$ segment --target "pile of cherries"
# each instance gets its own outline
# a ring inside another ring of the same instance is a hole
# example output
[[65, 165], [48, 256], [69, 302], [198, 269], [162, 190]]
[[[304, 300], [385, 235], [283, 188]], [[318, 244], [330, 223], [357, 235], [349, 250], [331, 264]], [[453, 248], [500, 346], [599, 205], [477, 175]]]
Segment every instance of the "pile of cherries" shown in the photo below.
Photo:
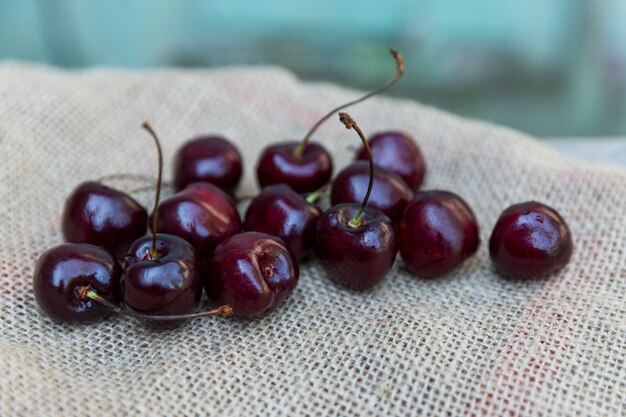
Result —
[[[242, 156], [234, 145], [220, 136], [202, 136], [185, 143], [175, 156], [173, 184], [177, 192], [160, 203], [161, 178], [163, 159], [158, 137], [146, 122], [143, 126], [153, 138], [158, 154], [158, 176], [152, 215], [127, 193], [92, 181], [82, 183], [67, 197], [61, 221], [65, 243], [45, 251], [37, 261], [33, 282], [35, 298], [43, 311], [56, 321], [85, 322], [101, 319], [116, 311], [160, 327], [171, 328], [190, 318], [204, 316], [260, 317], [268, 313], [292, 292], [299, 278], [299, 263], [315, 256], [330, 279], [354, 290], [368, 290], [382, 281], [393, 266], [398, 250], [409, 273], [422, 278], [434, 278], [450, 273], [476, 252], [480, 243], [477, 221], [469, 205], [453, 192], [436, 190], [420, 191], [426, 170], [422, 155], [414, 140], [407, 134], [394, 131], [379, 133], [367, 140], [356, 122], [342, 110], [390, 87], [402, 76], [405, 67], [401, 54], [391, 51], [398, 67], [395, 76], [379, 89], [330, 111], [313, 126], [302, 141], [281, 143], [267, 147], [261, 154], [256, 172], [262, 191], [250, 201], [242, 223], [233, 196], [242, 175]], [[563, 268], [572, 256], [573, 244], [569, 227], [556, 210], [535, 201], [509, 206], [498, 219], [489, 242], [490, 255], [499, 274], [509, 279], [533, 279], [548, 276]], [[322, 145], [308, 141], [317, 128], [337, 111], [345, 127], [356, 131], [363, 145], [352, 162], [331, 181], [333, 167], [331, 155]], [[197, 312], [204, 289], [214, 309]], [[332, 206], [323, 212], [317, 204], [323, 194], [329, 195]]]

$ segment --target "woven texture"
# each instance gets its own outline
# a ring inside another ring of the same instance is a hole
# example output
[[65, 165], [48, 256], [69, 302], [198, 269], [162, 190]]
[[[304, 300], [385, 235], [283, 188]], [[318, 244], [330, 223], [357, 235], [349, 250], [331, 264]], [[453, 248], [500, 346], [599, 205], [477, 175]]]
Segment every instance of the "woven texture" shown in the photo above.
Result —
[[[156, 332], [128, 318], [114, 317], [93, 325], [72, 326], [55, 324], [40, 313], [31, 290], [33, 268], [39, 253], [61, 241], [59, 220], [64, 198], [80, 181], [121, 173], [155, 177], [155, 149], [139, 124], [148, 119], [162, 138], [166, 161], [165, 179], [170, 179], [172, 155], [183, 142], [198, 133], [221, 133], [239, 145], [247, 164], [239, 194], [255, 192], [254, 165], [261, 149], [270, 142], [298, 138], [326, 110], [357, 96], [357, 92], [322, 84], [303, 84], [281, 69], [269, 68], [190, 71], [123, 72], [111, 70], [69, 72], [9, 63], [0, 65], [0, 379], [0, 416], [338, 416], [404, 416], [408, 415], [485, 416], [618, 416], [626, 413], [626, 170], [571, 161], [523, 134], [491, 125], [462, 119], [412, 102], [378, 97], [349, 111], [367, 135], [383, 129], [400, 129], [415, 136], [429, 165], [425, 188], [445, 188], [462, 195], [475, 210], [481, 229], [482, 244], [477, 254], [456, 271], [443, 279], [427, 281], [409, 277], [398, 260], [386, 280], [372, 292], [354, 293], [331, 283], [313, 262], [304, 265], [297, 289], [278, 310], [261, 320], [197, 319], [173, 331]], [[524, 283], [503, 281], [494, 273], [485, 243], [500, 212], [510, 204], [535, 199], [556, 207], [568, 221], [577, 245], [572, 261], [561, 274], [548, 280]], [[314, 137], [331, 150], [338, 169], [349, 163], [358, 144], [356, 135], [331, 118]], [[140, 180], [108, 182], [126, 189], [147, 184]], [[139, 195], [147, 206], [152, 195]]]

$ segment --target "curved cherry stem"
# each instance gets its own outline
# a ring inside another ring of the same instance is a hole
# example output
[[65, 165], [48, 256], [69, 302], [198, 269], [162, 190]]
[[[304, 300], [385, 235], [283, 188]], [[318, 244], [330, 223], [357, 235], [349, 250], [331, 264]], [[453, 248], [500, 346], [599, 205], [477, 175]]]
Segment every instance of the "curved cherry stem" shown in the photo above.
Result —
[[144, 122], [142, 126], [152, 137], [156, 146], [158, 155], [158, 169], [157, 184], [156, 188], [153, 212], [152, 242], [151, 250], [149, 255], [151, 260], [158, 259], [157, 244], [157, 235], [158, 213], [158, 207], [160, 195], [162, 179], [163, 161], [162, 151], [158, 137], [148, 122]]
[[393, 49], [388, 49], [395, 60], [397, 69], [395, 76], [382, 86], [357, 99], [335, 108], [322, 117], [308, 132], [302, 141], [300, 142], [295, 150], [295, 155], [302, 155], [309, 140], [313, 133], [329, 118], [340, 110], [361, 102], [371, 97], [384, 91], [389, 88], [401, 78], [404, 72], [404, 58], [399, 52]]
[[135, 188], [125, 192], [132, 197], [133, 196], [140, 193], [144, 192], [148, 192], [149, 191], [154, 193], [155, 189], [154, 185], [146, 185], [146, 186]]
[[340, 121], [344, 124], [347, 129], [352, 129], [356, 131], [362, 142], [368, 156], [370, 174], [368, 186], [366, 194], [359, 209], [354, 217], [349, 221], [348, 226], [354, 228], [362, 226], [363, 224], [361, 217], [369, 199], [373, 187], [374, 179], [374, 163], [372, 153], [369, 144], [361, 130], [357, 124], [348, 113], [339, 113]]
[[211, 316], [220, 316], [227, 317], [233, 314], [232, 308], [228, 305], [221, 306], [215, 309], [193, 313], [177, 315], [151, 315], [143, 314], [123, 309], [105, 299], [98, 294], [89, 284], [78, 289], [78, 295], [81, 300], [92, 300], [101, 304], [113, 312], [132, 317], [139, 320], [158, 321], [166, 321], [192, 319], [193, 318]]
[[[133, 181], [137, 181], [154, 182], [156, 178], [147, 176], [148, 175], [134, 174], [121, 173], [119, 174], [110, 174], [104, 175], [100, 177], [95, 180], [96, 182], [105, 183], [110, 181], [125, 180]], [[155, 189], [155, 185], [147, 185], [139, 187], [128, 190], [121, 190], [131, 196], [141, 192], [153, 190]], [[171, 187], [171, 183], [166, 181], [162, 181], [162, 187]]]
[[317, 203], [318, 200], [323, 197], [327, 197], [329, 194], [328, 187], [328, 183], [317, 190], [310, 193], [305, 197], [305, 199], [308, 203], [313, 204]]
[[143, 181], [149, 182], [154, 180], [154, 179], [146, 175], [139, 174], [120, 173], [116, 174], [107, 174], [100, 177], [94, 181], [101, 182], [120, 180]]

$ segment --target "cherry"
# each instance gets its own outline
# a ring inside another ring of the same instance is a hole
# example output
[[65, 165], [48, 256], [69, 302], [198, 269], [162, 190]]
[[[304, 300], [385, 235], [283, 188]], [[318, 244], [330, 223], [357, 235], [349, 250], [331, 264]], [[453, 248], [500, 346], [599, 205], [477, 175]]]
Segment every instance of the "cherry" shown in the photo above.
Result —
[[242, 157], [238, 150], [231, 142], [220, 136], [202, 136], [193, 139], [184, 144], [177, 152], [174, 159], [174, 185], [177, 192], [192, 183], [203, 181], [213, 184], [228, 193], [232, 194], [240, 181], [242, 174]]
[[[120, 282], [120, 297], [128, 311], [140, 313], [149, 316], [175, 315], [193, 313], [199, 305], [202, 292], [201, 269], [200, 261], [193, 247], [181, 237], [157, 233], [159, 200], [161, 185], [163, 160], [161, 147], [157, 135], [146, 121], [142, 126], [152, 137], [158, 153], [158, 173], [154, 204], [154, 211], [152, 235], [142, 237], [134, 242], [125, 258], [124, 269]], [[173, 327], [182, 321], [172, 320], [165, 323], [158, 323], [163, 327]]]
[[274, 184], [283, 183], [287, 184], [296, 191], [300, 193], [307, 193], [312, 192], [322, 187], [329, 182], [332, 174], [333, 166], [332, 159], [328, 151], [321, 144], [309, 143], [298, 153], [298, 142], [285, 142], [272, 145], [264, 149], [260, 157], [257, 167], [257, 177], [261, 188]]
[[480, 243], [479, 231], [475, 217], [470, 207], [460, 196], [447, 191], [431, 190], [416, 193], [415, 197], [407, 206], [398, 228], [399, 246], [401, 255], [409, 272], [420, 277], [427, 278], [439, 277], [448, 273], [457, 267], [470, 256], [475, 253]]
[[313, 252], [315, 244], [315, 233], [316, 225], [321, 213], [319, 208], [284, 184], [274, 184], [263, 189], [260, 194], [251, 201], [246, 211], [244, 223], [245, 230], [263, 232], [279, 238], [283, 240], [298, 260], [304, 259]]
[[573, 252], [573, 242], [571, 232], [564, 218], [554, 209], [544, 204], [534, 201], [530, 201], [510, 206], [502, 213], [497, 221], [490, 238], [489, 247], [490, 255], [498, 273], [508, 279], [534, 279], [546, 277], [559, 271], [569, 262]]
[[241, 228], [241, 221], [236, 206], [230, 197], [217, 187], [211, 184], [201, 182], [192, 184], [162, 202], [158, 208], [158, 217], [152, 214], [152, 218], [159, 217], [156, 226], [162, 233], [175, 235], [181, 237], [193, 245], [200, 257], [208, 257], [216, 245], [228, 237], [239, 232]]
[[[397, 246], [395, 229], [390, 219], [385, 215], [373, 209], [366, 207], [374, 184], [374, 167], [373, 160], [370, 153], [369, 165], [370, 169], [369, 184], [363, 200], [360, 206], [354, 203], [342, 204], [333, 206], [322, 215], [317, 226], [316, 254], [321, 265], [331, 279], [341, 284], [356, 290], [365, 290], [373, 287], [382, 281], [392, 266], [397, 252]], [[349, 129], [354, 129], [361, 139], [365, 147], [369, 149], [367, 142], [359, 127], [347, 113], [340, 113], [340, 121]]]
[[355, 227], [350, 225], [350, 221], [354, 218], [359, 209], [358, 205], [349, 203], [333, 206], [322, 215], [317, 227], [317, 237], [316, 254], [320, 264], [333, 281], [355, 290], [365, 290], [373, 287], [382, 281], [392, 266], [397, 252], [396, 234], [391, 220], [383, 214], [370, 208], [365, 208], [362, 212], [360, 218], [362, 225]]
[[103, 298], [114, 304], [118, 302], [118, 286], [121, 270], [120, 266], [112, 255], [102, 248], [90, 244], [80, 243], [65, 243], [53, 247], [44, 252], [38, 259], [33, 276], [33, 288], [35, 297], [42, 311], [52, 319], [62, 322], [89, 322], [104, 318], [110, 315], [111, 311], [99, 303], [89, 299], [85, 300], [80, 297], [80, 288], [85, 285], [95, 288]]
[[299, 277], [299, 270], [298, 265], [293, 255], [282, 240], [264, 233], [252, 232], [245, 232], [230, 237], [217, 246], [208, 264], [208, 273], [204, 283], [208, 297], [215, 303], [221, 305], [229, 305], [232, 309], [234, 316], [243, 318], [263, 316], [271, 311], [279, 303], [290, 294], [296, 285]]
[[295, 191], [301, 193], [315, 192], [330, 181], [333, 167], [332, 159], [328, 151], [322, 145], [309, 143], [309, 139], [318, 128], [329, 118], [340, 110], [363, 101], [389, 88], [404, 74], [404, 61], [402, 55], [391, 48], [390, 52], [396, 61], [397, 71], [393, 78], [381, 87], [357, 99], [333, 109], [316, 122], [300, 142], [286, 142], [272, 145], [266, 148], [262, 152], [257, 165], [257, 177], [261, 188], [272, 184], [283, 183], [288, 185]]
[[[374, 173], [374, 182], [367, 206], [384, 213], [395, 222], [399, 222], [406, 206], [413, 197], [413, 192], [399, 176], [383, 168], [377, 167]], [[367, 190], [369, 181], [369, 164], [365, 161], [359, 161], [350, 165], [340, 172], [333, 182], [331, 192], [331, 204], [336, 204], [361, 201]]]
[[[369, 144], [374, 157], [374, 161], [377, 166], [384, 168], [396, 174], [405, 181], [411, 190], [417, 191], [423, 183], [426, 169], [422, 154], [414, 140], [408, 135], [401, 132], [390, 131], [376, 134], [369, 139]], [[365, 149], [361, 148], [357, 153], [356, 160], [367, 160], [367, 154]]]
[[[120, 294], [125, 307], [129, 310], [147, 315], [171, 315], [192, 313], [196, 310], [199, 304], [202, 292], [201, 263], [193, 247], [181, 237], [158, 233], [154, 235], [156, 239], [156, 250], [152, 249], [153, 237], [145, 236], [137, 240], [132, 246], [125, 260], [124, 271], [120, 281]], [[181, 321], [169, 321], [167, 325], [177, 325]]]
[[131, 197], [127, 194], [94, 181], [89, 181], [80, 184], [66, 199], [61, 221], [62, 231], [65, 241], [75, 243], [88, 243], [103, 247], [118, 258], [122, 258], [134, 240], [146, 233], [148, 216], [146, 210]]

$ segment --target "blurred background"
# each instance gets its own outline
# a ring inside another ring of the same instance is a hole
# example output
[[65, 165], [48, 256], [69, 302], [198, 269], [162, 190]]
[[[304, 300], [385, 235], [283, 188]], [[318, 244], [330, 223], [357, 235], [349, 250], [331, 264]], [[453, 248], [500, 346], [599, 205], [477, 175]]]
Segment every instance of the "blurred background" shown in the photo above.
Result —
[[174, 67], [202, 67], [269, 64], [283, 66], [304, 80], [324, 80], [363, 90], [379, 85], [394, 69], [385, 49], [391, 46], [403, 52], [407, 63], [407, 74], [402, 83], [388, 94], [411, 98], [460, 114], [506, 125], [543, 137], [606, 136], [626, 136], [626, 0], [384, 0], [303, 1], [273, 0], [259, 1], [195, 0], [0, 0], [0, 59], [32, 61], [70, 68], [109, 66], [132, 68]]

